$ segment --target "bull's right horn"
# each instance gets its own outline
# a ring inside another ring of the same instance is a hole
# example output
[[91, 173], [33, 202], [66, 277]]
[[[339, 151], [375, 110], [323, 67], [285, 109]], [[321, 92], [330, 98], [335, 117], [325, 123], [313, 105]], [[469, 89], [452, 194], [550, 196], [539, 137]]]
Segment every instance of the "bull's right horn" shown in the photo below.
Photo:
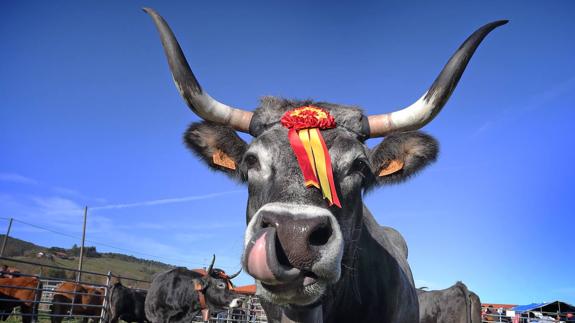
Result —
[[249, 126], [253, 113], [251, 112], [231, 107], [216, 100], [203, 90], [193, 73], [185, 57], [179, 44], [172, 31], [166, 22], [157, 12], [150, 8], [143, 8], [143, 10], [151, 16], [159, 32], [162, 43], [174, 81], [181, 95], [186, 102], [190, 109], [202, 119], [229, 126], [238, 131], [245, 132], [249, 132]]
[[208, 276], [211, 275], [213, 268], [216, 258], [215, 254], [214, 254], [211, 262], [207, 270], [206, 271]]
[[384, 136], [394, 132], [400, 132], [420, 129], [432, 120], [441, 110], [450, 97], [471, 57], [483, 39], [494, 29], [502, 25], [506, 24], [509, 20], [500, 20], [485, 25], [474, 32], [461, 46], [450, 59], [427, 92], [417, 101], [411, 105], [401, 110], [389, 113], [377, 115], [372, 115], [368, 117], [370, 131], [369, 136], [371, 138]]
[[227, 277], [230, 279], [230, 280], [235, 278], [236, 277], [241, 273], [242, 269], [240, 267], [239, 271]]

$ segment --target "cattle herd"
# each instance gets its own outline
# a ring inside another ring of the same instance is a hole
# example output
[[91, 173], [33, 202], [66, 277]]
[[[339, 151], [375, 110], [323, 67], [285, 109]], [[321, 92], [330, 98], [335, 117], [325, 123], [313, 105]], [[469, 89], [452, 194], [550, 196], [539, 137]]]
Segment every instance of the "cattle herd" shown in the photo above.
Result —
[[[200, 314], [205, 321], [213, 314], [241, 306], [244, 292], [236, 292], [232, 279], [239, 275], [240, 271], [232, 275], [227, 275], [223, 270], [213, 267], [216, 256], [207, 270], [200, 269], [190, 270], [183, 268], [175, 268], [156, 275], [151, 284], [149, 290], [135, 289], [124, 286], [119, 278], [111, 285], [107, 294], [104, 287], [97, 287], [87, 284], [68, 281], [61, 282], [53, 289], [48, 314], [52, 323], [61, 323], [65, 318], [78, 317], [85, 323], [98, 321], [102, 318], [104, 322], [116, 323], [120, 320], [127, 322], [190, 322]], [[39, 309], [43, 293], [47, 290], [36, 276], [22, 277], [0, 278], [0, 318], [5, 321], [12, 313], [15, 308], [19, 308], [22, 321], [26, 323], [38, 321]]]
[[[65, 318], [78, 317], [85, 323], [98, 321], [116, 323], [120, 320], [127, 322], [191, 322], [200, 318], [205, 322], [221, 313], [241, 306], [245, 293], [235, 287], [232, 281], [240, 272], [228, 276], [223, 270], [213, 267], [213, 261], [208, 270], [177, 268], [156, 275], [148, 290], [135, 289], [124, 286], [119, 278], [109, 287], [109, 292], [106, 296], [104, 287], [95, 287], [91, 285], [65, 281], [57, 285], [53, 290], [48, 315], [52, 323], [61, 323]], [[461, 322], [472, 323], [481, 322], [481, 304], [478, 296], [472, 292], [461, 281], [446, 290], [429, 291], [417, 289], [421, 323], [450, 322]], [[23, 323], [38, 322], [38, 307], [44, 289], [40, 280], [35, 277], [0, 278], [0, 318], [4, 321], [10, 316], [15, 308], [19, 308]], [[234, 322], [256, 322], [255, 315], [242, 314]], [[104, 306], [106, 315], [102, 315]]]
[[[172, 31], [164, 19], [152, 9], [144, 8], [157, 27], [176, 87], [192, 111], [204, 120], [190, 125], [184, 136], [185, 144], [209, 167], [247, 185], [249, 193], [247, 204], [244, 252], [241, 260], [243, 269], [255, 279], [258, 296], [270, 322], [382, 322], [391, 323], [442, 322], [481, 322], [479, 297], [460, 282], [443, 291], [416, 290], [408, 260], [408, 247], [402, 235], [393, 228], [380, 226], [363, 202], [363, 193], [377, 187], [404, 182], [434, 161], [438, 153], [438, 144], [434, 138], [418, 130], [437, 116], [450, 97], [475, 50], [491, 31], [508, 22], [504, 20], [489, 23], [475, 31], [457, 50], [428, 90], [413, 104], [395, 112], [366, 116], [360, 108], [324, 102], [302, 101], [265, 96], [253, 112], [232, 107], [215, 100], [202, 88], [193, 73]], [[240, 305], [240, 297], [234, 291], [230, 276], [214, 268], [212, 263], [205, 272], [176, 268], [156, 276], [148, 292], [132, 290], [116, 282], [107, 297], [110, 307], [109, 319], [115, 323], [119, 319], [129, 322], [189, 322], [198, 315], [208, 320], [209, 314]], [[58, 322], [70, 310], [70, 302], [83, 305], [72, 309], [72, 315], [83, 314], [86, 318], [99, 316], [92, 305], [103, 304], [103, 290], [64, 282], [56, 289], [57, 304], [52, 304], [53, 321]], [[30, 313], [37, 295], [23, 291], [21, 296], [2, 291], [2, 297], [22, 299], [22, 303], [2, 303], [20, 306], [22, 313]], [[369, 138], [385, 138], [371, 150], [365, 143]], [[237, 135], [238, 131], [250, 134], [253, 139], [249, 144]], [[21, 286], [36, 286], [39, 282], [31, 280]], [[9, 309], [3, 309], [2, 315], [9, 315]]]

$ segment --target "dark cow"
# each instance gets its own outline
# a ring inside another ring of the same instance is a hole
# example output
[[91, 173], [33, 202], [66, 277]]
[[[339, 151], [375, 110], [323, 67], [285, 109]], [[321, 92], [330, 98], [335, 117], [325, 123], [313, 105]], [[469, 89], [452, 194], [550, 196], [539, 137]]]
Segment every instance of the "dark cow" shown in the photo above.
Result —
[[70, 313], [73, 316], [81, 316], [83, 323], [90, 321], [96, 322], [101, 314], [104, 297], [104, 289], [99, 287], [95, 287], [72, 282], [62, 282], [55, 288], [51, 306], [51, 323], [61, 323], [64, 317]]
[[[401, 235], [393, 229], [379, 226], [362, 201], [362, 193], [377, 186], [403, 182], [436, 159], [439, 147], [432, 137], [416, 130], [430, 122], [440, 111], [453, 91], [474, 51], [488, 33], [507, 21], [498, 21], [483, 26], [470, 36], [449, 61], [428, 91], [412, 105], [396, 112], [366, 117], [359, 108], [322, 102], [302, 101], [265, 97], [253, 112], [234, 108], [217, 101], [204, 91], [193, 74], [175, 37], [164, 19], [151, 9], [145, 9], [158, 29], [176, 87], [192, 111], [206, 121], [191, 125], [184, 136], [185, 144], [210, 167], [248, 185], [249, 198], [247, 202], [245, 244], [242, 261], [244, 269], [256, 279], [258, 294], [270, 307], [279, 305], [283, 321], [344, 322], [419, 322], [417, 296], [407, 258], [407, 246]], [[384, 140], [372, 150], [367, 147], [365, 140], [385, 136]], [[248, 132], [255, 138], [248, 145], [235, 131]], [[272, 321], [278, 321], [277, 315], [268, 315]]]
[[465, 284], [458, 282], [456, 284], [446, 289], [441, 290], [427, 291], [419, 289], [418, 292], [420, 323], [481, 323], [481, 304], [478, 296], [474, 293], [469, 291]]
[[230, 281], [240, 273], [228, 276], [220, 270], [213, 269], [214, 257], [210, 266], [204, 274], [184, 268], [176, 268], [157, 275], [153, 280], [145, 300], [145, 313], [148, 320], [154, 323], [175, 322], [191, 322], [193, 318], [202, 313], [205, 321], [209, 318], [209, 312], [218, 312], [223, 310], [227, 307], [238, 307], [238, 295], [232, 291]]
[[119, 319], [129, 323], [134, 322], [142, 323], [147, 321], [144, 308], [147, 291], [139, 290], [129, 288], [122, 285], [121, 281], [117, 281], [110, 289], [109, 306], [109, 323], [117, 323]]
[[3, 322], [9, 317], [15, 307], [19, 306], [22, 314], [22, 323], [29, 323], [33, 321], [37, 321], [38, 306], [37, 302], [41, 300], [42, 290], [42, 284], [37, 277], [15, 277], [13, 278], [0, 278], [0, 318]]

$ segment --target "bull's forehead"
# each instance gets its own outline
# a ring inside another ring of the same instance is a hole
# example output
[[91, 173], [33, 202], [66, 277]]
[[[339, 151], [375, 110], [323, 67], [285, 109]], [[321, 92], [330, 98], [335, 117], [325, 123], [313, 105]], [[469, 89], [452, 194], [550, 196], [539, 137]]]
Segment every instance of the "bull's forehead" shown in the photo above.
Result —
[[[288, 130], [280, 125], [275, 125], [253, 140], [246, 152], [246, 156], [250, 154], [256, 155], [259, 161], [259, 168], [247, 172], [248, 176], [250, 195], [247, 213], [248, 219], [265, 204], [273, 202], [279, 202], [326, 207], [327, 205], [320, 190], [307, 188], [304, 184], [303, 175], [288, 139]], [[345, 195], [353, 196], [350, 192], [361, 187], [359, 182], [355, 182], [349, 177], [344, 176], [355, 159], [367, 157], [367, 148], [355, 135], [346, 129], [336, 128], [321, 131], [331, 158], [334, 177], [340, 198]], [[346, 207], [352, 205], [344, 201]]]
[[[293, 175], [297, 178], [301, 177], [301, 171], [295, 155], [291, 147], [288, 137], [288, 130], [280, 125], [275, 125], [266, 130], [259, 136], [253, 140], [246, 153], [256, 155], [260, 161], [261, 171], [261, 178], [268, 181], [273, 172], [283, 178], [289, 178]], [[355, 159], [367, 156], [367, 148], [362, 141], [358, 139], [356, 134], [344, 128], [339, 128], [323, 130], [321, 132], [331, 157], [332, 167], [335, 174], [345, 170]]]
[[364, 140], [369, 130], [367, 119], [363, 114], [362, 110], [357, 107], [321, 102], [315, 102], [308, 100], [290, 100], [268, 96], [264, 97], [260, 100], [260, 106], [255, 110], [251, 121], [250, 130], [252, 134], [260, 135], [265, 131], [278, 124], [285, 112], [303, 106], [313, 105], [327, 110], [334, 118], [338, 128], [343, 128], [355, 134], [360, 140]]

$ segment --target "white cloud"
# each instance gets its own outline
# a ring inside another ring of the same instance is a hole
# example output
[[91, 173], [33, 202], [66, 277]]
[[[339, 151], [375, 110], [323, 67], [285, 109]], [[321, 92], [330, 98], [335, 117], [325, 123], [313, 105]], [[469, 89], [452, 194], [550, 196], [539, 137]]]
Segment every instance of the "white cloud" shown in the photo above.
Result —
[[176, 198], [170, 198], [151, 200], [131, 203], [119, 204], [113, 204], [101, 206], [91, 207], [90, 210], [98, 210], [119, 209], [136, 207], [157, 205], [179, 203], [201, 200], [209, 199], [229, 194], [242, 192], [242, 190], [235, 190], [231, 191], [227, 191], [202, 195], [189, 196]]
[[36, 204], [40, 208], [44, 214], [71, 214], [69, 213], [79, 214], [83, 208], [82, 206], [71, 200], [66, 198], [58, 197], [33, 197], [32, 199]]
[[13, 173], [0, 173], [0, 181], [17, 183], [22, 184], [35, 185], [39, 182], [33, 179], [19, 174]]
[[87, 196], [76, 190], [68, 188], [62, 187], [52, 187], [52, 191], [57, 194], [67, 196], [73, 198], [80, 199], [86, 201], [93, 201], [97, 203], [106, 203], [106, 199], [97, 197], [93, 197]]

